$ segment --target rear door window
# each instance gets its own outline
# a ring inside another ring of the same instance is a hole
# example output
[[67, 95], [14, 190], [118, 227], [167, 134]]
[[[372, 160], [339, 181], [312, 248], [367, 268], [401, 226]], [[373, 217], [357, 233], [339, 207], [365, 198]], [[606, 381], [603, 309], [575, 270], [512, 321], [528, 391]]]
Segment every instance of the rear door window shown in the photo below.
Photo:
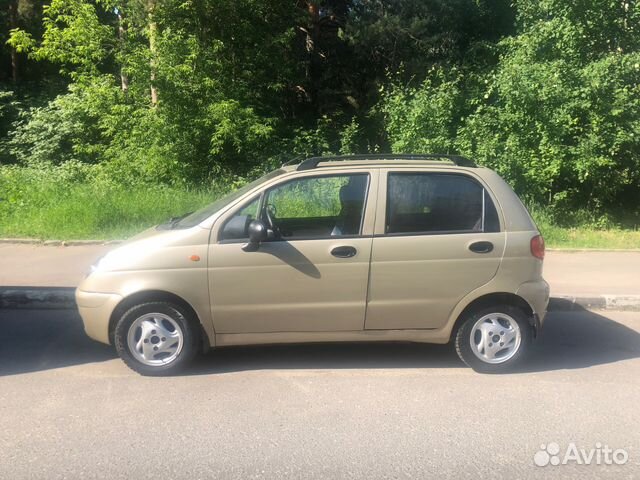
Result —
[[386, 234], [427, 234], [452, 233], [496, 232], [500, 230], [496, 208], [483, 186], [475, 180], [465, 175], [436, 173], [402, 172], [392, 172], [388, 174], [387, 195], [386, 222], [385, 230]]

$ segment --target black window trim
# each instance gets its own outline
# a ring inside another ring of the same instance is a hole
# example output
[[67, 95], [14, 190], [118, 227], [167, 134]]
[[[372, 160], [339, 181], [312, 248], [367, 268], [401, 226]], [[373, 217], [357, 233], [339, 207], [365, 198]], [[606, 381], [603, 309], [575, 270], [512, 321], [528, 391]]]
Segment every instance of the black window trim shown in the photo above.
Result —
[[371, 238], [372, 235], [362, 235], [367, 208], [371, 184], [371, 171], [356, 171], [346, 173], [326, 173], [314, 175], [294, 176], [269, 187], [235, 209], [225, 221], [219, 229], [217, 241], [218, 244], [230, 244], [247, 243], [248, 238], [240, 239], [231, 239], [225, 240], [221, 239], [222, 234], [224, 227], [228, 221], [257, 198], [259, 200], [258, 207], [258, 218], [263, 218], [263, 213], [265, 206], [265, 199], [270, 191], [292, 182], [304, 179], [314, 178], [321, 178], [363, 176], [367, 176], [367, 183], [365, 191], [360, 225], [359, 234], [334, 236], [287, 238], [283, 238], [268, 240], [267, 243], [286, 241], [333, 240], [363, 238]]
[[241, 211], [253, 202], [257, 200], [258, 202], [258, 217], [261, 210], [262, 201], [264, 192], [260, 192], [259, 194], [253, 196], [247, 201], [242, 203], [236, 208], [231, 210], [228, 217], [223, 221], [218, 231], [216, 243], [220, 244], [241, 243], [247, 243], [248, 238], [238, 239], [223, 239], [222, 237], [225, 227], [229, 221], [233, 218]]
[[[451, 172], [437, 172], [414, 170], [388, 170], [386, 173], [386, 187], [384, 221], [384, 233], [374, 235], [375, 238], [388, 237], [427, 236], [483, 234], [494, 233], [503, 233], [503, 227], [496, 202], [488, 188], [480, 181], [476, 178], [465, 173]], [[414, 175], [453, 176], [457, 176], [466, 178], [480, 186], [483, 192], [482, 199], [482, 230], [478, 231], [469, 229], [463, 230], [447, 230], [388, 233], [389, 219], [389, 194], [390, 196], [389, 182], [391, 175], [401, 175], [405, 176]], [[487, 194], [492, 202], [498, 218], [499, 231], [495, 232], [485, 232], [484, 229], [486, 205], [485, 201]]]

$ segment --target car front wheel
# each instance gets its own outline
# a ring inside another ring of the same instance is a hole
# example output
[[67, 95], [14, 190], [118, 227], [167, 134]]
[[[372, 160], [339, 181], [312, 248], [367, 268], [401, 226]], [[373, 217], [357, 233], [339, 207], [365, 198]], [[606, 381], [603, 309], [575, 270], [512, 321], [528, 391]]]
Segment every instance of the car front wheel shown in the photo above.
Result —
[[185, 310], [174, 304], [162, 302], [151, 302], [136, 306], [125, 312], [116, 325], [114, 338], [116, 350], [126, 365], [140, 374], [153, 376], [173, 374], [179, 371], [191, 361], [197, 352], [197, 330], [194, 326], [194, 321]]
[[456, 350], [462, 361], [476, 371], [484, 373], [501, 373], [511, 370], [520, 363], [529, 349], [532, 338], [532, 328], [526, 315], [518, 308], [507, 305], [503, 305], [494, 307], [486, 308], [468, 314], [456, 334], [455, 339]]

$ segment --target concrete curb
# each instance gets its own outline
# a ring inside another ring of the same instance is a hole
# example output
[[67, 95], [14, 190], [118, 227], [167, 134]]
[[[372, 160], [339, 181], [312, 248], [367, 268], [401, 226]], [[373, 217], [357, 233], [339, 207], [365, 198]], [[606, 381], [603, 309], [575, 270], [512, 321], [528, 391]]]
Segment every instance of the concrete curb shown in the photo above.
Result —
[[76, 246], [99, 245], [115, 245], [124, 242], [124, 240], [115, 239], [117, 240], [45, 240], [25, 238], [0, 238], [0, 244], [21, 244], [30, 245], [53, 246]]
[[41, 288], [31, 287], [0, 287], [0, 308], [23, 309], [76, 309], [75, 296], [75, 288], [65, 287], [45, 287]]
[[640, 311], [640, 295], [591, 295], [587, 296], [565, 295], [556, 295], [550, 299], [548, 311], [568, 311], [585, 309], [592, 310], [636, 311]]
[[[76, 309], [75, 296], [75, 289], [70, 287], [0, 287], [0, 308], [13, 309]], [[593, 295], [589, 296], [557, 295], [550, 299], [548, 311], [576, 311], [585, 309], [592, 310], [640, 311], [640, 295]]]

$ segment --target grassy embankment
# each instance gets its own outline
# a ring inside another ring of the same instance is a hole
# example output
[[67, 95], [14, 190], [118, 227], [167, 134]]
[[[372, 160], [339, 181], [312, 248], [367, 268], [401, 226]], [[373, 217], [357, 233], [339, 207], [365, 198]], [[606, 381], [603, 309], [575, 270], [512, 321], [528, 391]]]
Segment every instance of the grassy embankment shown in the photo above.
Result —
[[[150, 187], [124, 187], [110, 184], [71, 182], [55, 179], [24, 177], [15, 173], [8, 175], [0, 173], [0, 237], [21, 237], [64, 240], [73, 239], [108, 239], [125, 238], [150, 226], [165, 221], [169, 218], [199, 208], [225, 193], [223, 188], [192, 190], [182, 188]], [[533, 215], [545, 237], [548, 247], [579, 248], [640, 249], [640, 231], [636, 229], [598, 229], [590, 227], [565, 228], [553, 224], [542, 210], [534, 209]]]
[[76, 239], [116, 239], [125, 238], [144, 229], [205, 205], [223, 193], [221, 189], [191, 189], [141, 185], [135, 186], [123, 186], [98, 178], [88, 178], [80, 171], [62, 172], [54, 170], [50, 173], [27, 169], [0, 167], [0, 237], [16, 237], [63, 240]]

